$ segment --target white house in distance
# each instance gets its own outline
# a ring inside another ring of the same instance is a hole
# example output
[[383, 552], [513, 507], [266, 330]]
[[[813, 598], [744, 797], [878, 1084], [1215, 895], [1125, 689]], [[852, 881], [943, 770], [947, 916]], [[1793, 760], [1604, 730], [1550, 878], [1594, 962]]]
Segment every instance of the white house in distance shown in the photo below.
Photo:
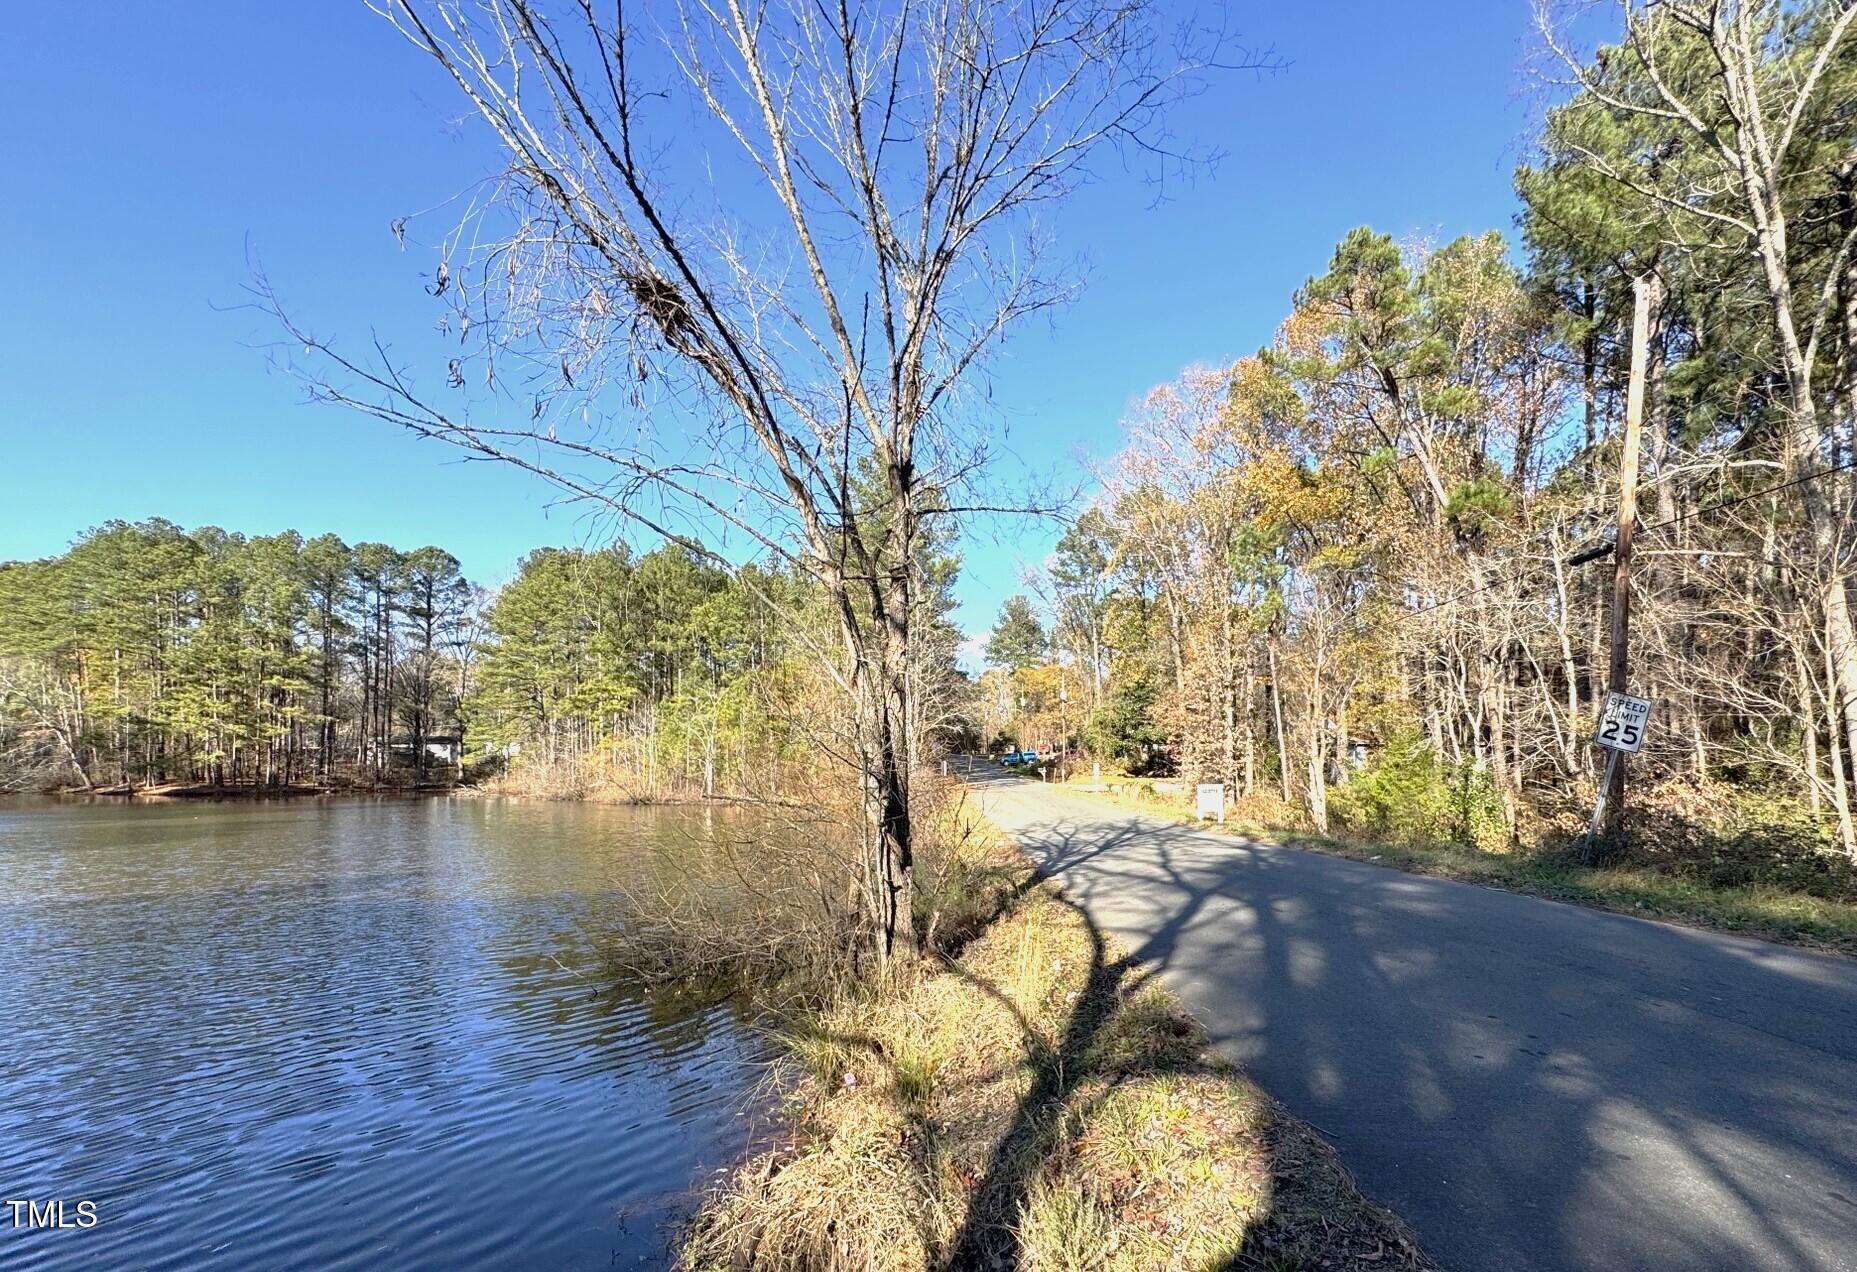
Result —
[[[427, 757], [449, 764], [457, 764], [460, 760], [462, 749], [462, 738], [455, 734], [441, 735], [434, 734], [424, 737], [424, 747]], [[405, 756], [410, 759], [414, 756], [416, 740], [413, 735], [405, 734], [391, 737], [390, 746], [394, 754]]]

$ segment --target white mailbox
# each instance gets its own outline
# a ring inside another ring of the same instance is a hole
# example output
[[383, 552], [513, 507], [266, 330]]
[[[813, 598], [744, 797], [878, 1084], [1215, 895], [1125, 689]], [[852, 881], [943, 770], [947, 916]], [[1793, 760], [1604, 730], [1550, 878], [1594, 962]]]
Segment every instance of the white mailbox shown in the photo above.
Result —
[[1196, 786], [1196, 814], [1200, 819], [1211, 818], [1221, 823], [1225, 821], [1225, 789], [1223, 783], [1201, 783]]

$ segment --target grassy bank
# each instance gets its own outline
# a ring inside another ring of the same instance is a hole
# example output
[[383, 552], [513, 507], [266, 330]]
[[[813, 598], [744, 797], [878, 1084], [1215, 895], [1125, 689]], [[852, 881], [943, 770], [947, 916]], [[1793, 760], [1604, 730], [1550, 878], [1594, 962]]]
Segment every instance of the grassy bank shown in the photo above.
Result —
[[791, 1027], [791, 1141], [746, 1163], [702, 1208], [681, 1251], [685, 1269], [960, 1269], [1008, 1266], [1038, 1270], [1209, 1268], [1430, 1268], [1397, 1220], [1361, 1197], [1325, 1143], [1209, 1050], [1203, 1031], [1145, 967], [1111, 944], [1061, 892], [1018, 867], [997, 919], [902, 991], [842, 997]]
[[1560, 854], [1494, 853], [1453, 845], [1393, 845], [1285, 832], [1276, 836], [1284, 842], [1415, 872], [1488, 885], [1574, 903], [1857, 956], [1857, 904], [1764, 884], [1725, 886], [1633, 867], [1589, 867]]
[[[1492, 886], [1567, 902], [1857, 956], [1857, 901], [1772, 882], [1723, 883], [1685, 872], [1689, 867], [1659, 868], [1631, 863], [1602, 867], [1585, 866], [1566, 851], [1489, 851], [1457, 844], [1392, 843], [1344, 835], [1317, 835], [1300, 830], [1234, 821], [1218, 830], [1270, 842], [1277, 842], [1425, 874]], [[1088, 792], [1092, 797], [1188, 822], [1195, 820], [1185, 798], [1140, 795], [1125, 788], [1124, 793]]]
[[538, 763], [508, 766], [497, 760], [481, 761], [465, 768], [461, 788], [492, 797], [547, 799], [626, 805], [693, 805], [735, 803], [777, 804], [791, 801], [792, 792], [818, 786], [820, 775], [799, 765], [787, 765], [772, 775], [762, 774], [763, 784], [753, 788], [725, 781], [705, 785], [700, 775], [690, 780], [669, 772], [653, 778], [626, 767], [590, 762], [576, 758], [554, 764]]

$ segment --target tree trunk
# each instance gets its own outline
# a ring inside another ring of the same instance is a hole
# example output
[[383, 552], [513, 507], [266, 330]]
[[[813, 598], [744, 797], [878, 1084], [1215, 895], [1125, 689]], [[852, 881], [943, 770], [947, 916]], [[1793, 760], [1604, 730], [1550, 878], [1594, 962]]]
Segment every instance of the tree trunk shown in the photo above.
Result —
[[1563, 751], [1563, 762], [1566, 775], [1571, 779], [1581, 770], [1581, 758], [1576, 748], [1578, 723], [1581, 718], [1578, 686], [1579, 674], [1573, 651], [1571, 637], [1572, 608], [1562, 548], [1557, 534], [1553, 544], [1556, 594], [1558, 605], [1556, 627], [1565, 691], [1567, 718]]
[[1243, 776], [1242, 794], [1248, 796], [1253, 793], [1255, 786], [1256, 752], [1256, 734], [1255, 713], [1256, 695], [1254, 651], [1248, 647], [1245, 664], [1244, 693]]
[[913, 956], [916, 952], [913, 907], [913, 849], [906, 730], [909, 694], [906, 661], [907, 615], [886, 624], [882, 653], [882, 684], [878, 692], [873, 733], [868, 739], [864, 761], [870, 776], [870, 801], [868, 812], [877, 853], [879, 957], [886, 971], [895, 972], [897, 955]]
[[[1784, 435], [1788, 474], [1796, 483], [1812, 538], [1816, 567], [1824, 571], [1827, 638], [1835, 675], [1831, 690], [1837, 701], [1849, 755], [1857, 756], [1857, 635], [1849, 606], [1847, 569], [1839, 555], [1841, 528], [1831, 503], [1817, 481], [1817, 453], [1821, 436], [1812, 383], [1813, 361], [1800, 341], [1794, 310], [1792, 279], [1789, 270], [1789, 229], [1775, 173], [1765, 170], [1754, 155], [1742, 150], [1740, 170], [1744, 194], [1756, 228], [1756, 247], [1773, 310], [1775, 330], [1791, 408]], [[1758, 106], [1752, 66], [1740, 58], [1733, 59], [1724, 78], [1730, 97]], [[1745, 148], [1750, 140], [1741, 136], [1735, 142]]]
[[1596, 292], [1591, 280], [1582, 283], [1582, 315], [1585, 321], [1585, 328], [1582, 344], [1582, 413], [1584, 429], [1585, 449], [1590, 454], [1597, 439], [1597, 369]]
[[1482, 713], [1488, 729], [1488, 759], [1511, 842], [1515, 840], [1517, 821], [1515, 794], [1508, 763], [1504, 696], [1501, 691], [1500, 680], [1506, 669], [1503, 650], [1500, 646], [1479, 659], [1479, 691]]
[[1317, 832], [1324, 834], [1328, 831], [1328, 815], [1325, 784], [1325, 747], [1319, 722], [1312, 722], [1310, 728], [1310, 748], [1307, 777], [1308, 785], [1308, 801], [1312, 824]]
[[913, 915], [912, 725], [910, 658], [912, 619], [911, 589], [916, 531], [915, 493], [908, 461], [894, 456], [886, 465], [892, 516], [883, 544], [884, 578], [870, 583], [871, 630], [859, 633], [847, 606], [842, 612], [844, 630], [852, 656], [873, 673], [871, 727], [864, 729], [861, 762], [867, 782], [867, 816], [875, 853], [876, 933], [880, 966], [886, 976], [909, 975], [919, 950]]
[[1351, 688], [1345, 688], [1338, 697], [1335, 709], [1335, 757], [1337, 765], [1337, 786], [1345, 786], [1349, 783], [1351, 768], [1351, 748], [1347, 716]]
[[1309, 743], [1306, 798], [1311, 820], [1318, 834], [1327, 832], [1326, 774], [1326, 706], [1324, 688], [1325, 660], [1323, 656], [1322, 633], [1317, 632], [1312, 641], [1315, 651], [1307, 698], [1307, 724]]
[[[1846, 854], [1857, 860], [1857, 829], [1853, 829], [1853, 818], [1848, 795], [1845, 756], [1850, 756], [1853, 762], [1857, 762], [1857, 750], [1847, 751], [1842, 747], [1836, 706], [1835, 670], [1831, 662], [1831, 654], [1828, 645], [1826, 649], [1827, 695], [1827, 714], [1831, 784], [1834, 806], [1838, 816], [1841, 837]], [[1808, 719], [1807, 728], [1813, 727]]]
[[1268, 664], [1277, 748], [1278, 754], [1281, 797], [1286, 808], [1292, 801], [1290, 777], [1288, 765], [1289, 759], [1284, 723], [1279, 669], [1274, 639], [1268, 645]]
[[1236, 720], [1237, 677], [1231, 601], [1228, 597], [1222, 607], [1223, 675], [1222, 681], [1223, 735], [1221, 782], [1234, 791], [1238, 788]]

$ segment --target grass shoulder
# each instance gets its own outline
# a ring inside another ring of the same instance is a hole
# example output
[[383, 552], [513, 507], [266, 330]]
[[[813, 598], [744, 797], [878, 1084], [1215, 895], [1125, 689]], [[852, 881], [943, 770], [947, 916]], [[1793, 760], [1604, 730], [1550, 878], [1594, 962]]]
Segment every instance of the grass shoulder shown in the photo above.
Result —
[[[1456, 844], [1397, 843], [1342, 835], [1319, 835], [1297, 829], [1235, 821], [1223, 826], [1204, 823], [1210, 830], [1312, 850], [1423, 874], [1480, 884], [1581, 905], [1849, 955], [1857, 955], [1857, 902], [1771, 883], [1720, 884], [1687, 875], [1633, 865], [1587, 867], [1563, 852], [1516, 850], [1498, 852]], [[1130, 778], [1119, 790], [1093, 790], [1074, 781], [1066, 788], [1150, 814], [1190, 823], [1197, 820], [1184, 799], [1140, 794], [1145, 784]]]
[[1120, 949], [1051, 883], [1016, 861], [988, 924], [901, 989], [845, 993], [789, 1025], [790, 1141], [747, 1162], [705, 1203], [680, 1253], [685, 1269], [914, 1269], [1016, 1266], [1025, 1269], [1328, 1268], [1431, 1269], [1400, 1221], [1361, 1196], [1326, 1144], [1211, 1050], [1202, 1029], [1147, 968]]
[[1857, 904], [1761, 884], [1720, 886], [1632, 867], [1589, 867], [1560, 856], [1522, 852], [1494, 853], [1453, 845], [1422, 846], [1383, 844], [1287, 832], [1275, 835], [1281, 842], [1421, 873], [1499, 887], [1546, 898], [1849, 955], [1857, 955]]

